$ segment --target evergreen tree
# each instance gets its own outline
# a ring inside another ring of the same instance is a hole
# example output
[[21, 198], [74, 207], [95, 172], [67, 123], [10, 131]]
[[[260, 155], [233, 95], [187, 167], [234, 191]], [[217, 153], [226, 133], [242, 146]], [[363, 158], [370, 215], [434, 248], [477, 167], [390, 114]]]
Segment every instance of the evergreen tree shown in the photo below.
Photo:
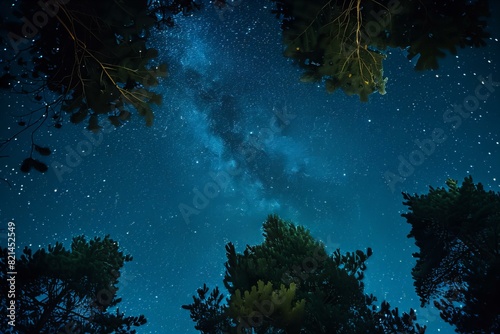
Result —
[[340, 89], [348, 95], [359, 95], [361, 101], [368, 101], [368, 96], [374, 92], [385, 94], [385, 85], [388, 79], [383, 77], [383, 62], [387, 57], [387, 48], [398, 48], [406, 50], [408, 59], [417, 58], [415, 70], [437, 70], [439, 59], [445, 57], [446, 53], [457, 54], [457, 48], [485, 46], [488, 35], [485, 18], [489, 15], [488, 0], [469, 1], [465, 0], [453, 1], [452, 5], [447, 1], [419, 0], [271, 0], [276, 4], [273, 12], [282, 22], [283, 39], [285, 46], [285, 55], [295, 60], [305, 71], [301, 78], [302, 82], [324, 82], [328, 93]]
[[[46, 249], [40, 249], [33, 253], [31, 249], [25, 248], [22, 256], [15, 261], [9, 253], [12, 249], [2, 248], [2, 256], [0, 262], [0, 282], [1, 294], [0, 309], [6, 316], [13, 313], [14, 317], [8, 317], [9, 321], [1, 321], [0, 328], [1, 333], [45, 334], [102, 333], [132, 334], [136, 332], [133, 328], [147, 323], [144, 316], [126, 316], [115, 307], [122, 301], [116, 295], [119, 276], [124, 263], [132, 260], [131, 256], [119, 251], [118, 244], [108, 236], [87, 241], [83, 235], [73, 239], [70, 250], [65, 249], [60, 242]], [[15, 312], [11, 313], [12, 301], [14, 301]]]
[[247, 246], [242, 254], [237, 253], [232, 242], [226, 245], [226, 272], [223, 282], [229, 293], [226, 305], [218, 288], [209, 293], [206, 285], [197, 290], [199, 296], [193, 296], [193, 303], [181, 306], [190, 312], [191, 317], [196, 324], [195, 328], [202, 333], [220, 334], [225, 333], [357, 333], [424, 333], [426, 329], [413, 322], [417, 319], [414, 312], [399, 314], [398, 309], [391, 309], [387, 302], [382, 302], [380, 309], [375, 305], [376, 297], [365, 294], [363, 281], [366, 260], [372, 255], [372, 250], [341, 253], [338, 248], [331, 256], [327, 254], [324, 245], [313, 238], [307, 229], [282, 220], [274, 215], [270, 215], [263, 226], [265, 239], [261, 245]]
[[115, 127], [122, 126], [135, 111], [143, 118], [147, 126], [153, 125], [152, 105], [161, 105], [162, 96], [153, 91], [159, 79], [167, 74], [167, 64], [157, 62], [158, 51], [147, 46], [154, 27], [173, 26], [173, 16], [181, 12], [186, 14], [200, 7], [194, 0], [166, 0], [154, 1], [140, 0], [40, 1], [21, 0], [11, 7], [11, 11], [1, 26], [3, 53], [1, 59], [0, 88], [4, 88], [11, 94], [31, 95], [38, 108], [20, 113], [17, 122], [21, 129], [0, 141], [0, 149], [25, 131], [31, 132], [31, 148], [28, 156], [21, 165], [21, 171], [28, 172], [33, 169], [43, 173], [48, 170], [47, 165], [36, 157], [36, 153], [46, 157], [52, 150], [38, 143], [35, 135], [38, 130], [45, 128], [61, 128], [67, 119], [73, 123], [86, 122], [88, 131], [99, 132], [105, 119]]
[[419, 251], [413, 255], [418, 260], [412, 271], [415, 287], [423, 306], [433, 301], [445, 321], [455, 326], [458, 333], [496, 333], [500, 331], [500, 193], [484, 190], [482, 183], [474, 184], [472, 177], [467, 177], [460, 187], [456, 180], [446, 180], [448, 189], [430, 187], [429, 194], [417, 195], [403, 194], [409, 212], [402, 215], [412, 227], [409, 237], [414, 238]]

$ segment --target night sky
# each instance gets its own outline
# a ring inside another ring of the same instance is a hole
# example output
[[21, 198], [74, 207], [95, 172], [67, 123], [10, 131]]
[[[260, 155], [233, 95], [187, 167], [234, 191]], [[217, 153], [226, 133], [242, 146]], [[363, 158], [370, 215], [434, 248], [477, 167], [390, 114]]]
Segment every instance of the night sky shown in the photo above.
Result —
[[[181, 309], [202, 284], [223, 287], [225, 244], [231, 240], [240, 251], [263, 240], [261, 226], [270, 212], [306, 227], [333, 252], [339, 246], [342, 252], [373, 248], [365, 275], [366, 290], [404, 312], [416, 307], [419, 324], [428, 324], [428, 333], [453, 333], [452, 328], [442, 321], [434, 308], [420, 309], [410, 273], [415, 261], [410, 254], [418, 250], [407, 236], [411, 226], [400, 216], [405, 210], [400, 192], [426, 193], [429, 186], [444, 186], [448, 177], [461, 181], [470, 174], [488, 190], [500, 191], [500, 120], [499, 21], [499, 8], [492, 8], [489, 30], [493, 35], [485, 48], [459, 50], [458, 55], [441, 59], [438, 71], [416, 72], [403, 50], [389, 50], [383, 73], [388, 79], [386, 95], [372, 94], [368, 103], [361, 103], [358, 96], [348, 97], [340, 91], [328, 95], [323, 85], [298, 81], [302, 71], [282, 54], [280, 22], [270, 13], [272, 6], [268, 1], [237, 1], [230, 10], [218, 11], [209, 6], [191, 16], [177, 18], [177, 26], [155, 35], [152, 45], [160, 51], [160, 60], [168, 63], [169, 75], [156, 90], [163, 95], [163, 105], [155, 110], [154, 126], [147, 128], [139, 115], [117, 130], [107, 128], [99, 135], [85, 131], [85, 125], [66, 124], [59, 130], [51, 128], [36, 133], [37, 142], [55, 149], [44, 161], [51, 165], [66, 164], [65, 171], [22, 174], [18, 166], [28, 153], [30, 137], [24, 134], [1, 151], [0, 175], [12, 184], [0, 183], [2, 228], [11, 220], [15, 220], [18, 252], [26, 246], [36, 249], [61, 241], [69, 248], [71, 237], [83, 234], [90, 238], [110, 234], [134, 260], [124, 266], [120, 280], [120, 310], [129, 315], [145, 314], [149, 323], [139, 328], [138, 333], [197, 333], [187, 311]], [[21, 96], [2, 95], [0, 118], [1, 139], [18, 131], [17, 120], [35, 106]], [[257, 147], [242, 155], [240, 147]]]

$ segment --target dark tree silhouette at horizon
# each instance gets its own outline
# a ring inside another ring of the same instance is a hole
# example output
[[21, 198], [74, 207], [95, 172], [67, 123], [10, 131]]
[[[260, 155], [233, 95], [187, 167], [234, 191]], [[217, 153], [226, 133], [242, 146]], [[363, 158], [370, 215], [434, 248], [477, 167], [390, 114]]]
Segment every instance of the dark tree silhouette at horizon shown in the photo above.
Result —
[[411, 308], [409, 313], [400, 314], [397, 308], [391, 309], [390, 304], [384, 300], [378, 308], [376, 304], [377, 298], [364, 292], [364, 272], [367, 267], [365, 263], [373, 253], [370, 247], [366, 252], [359, 250], [342, 254], [338, 248], [332, 255], [327, 254], [324, 245], [313, 238], [307, 229], [281, 219], [276, 215], [269, 215], [263, 226], [264, 241], [260, 245], [251, 246], [247, 245], [243, 253], [237, 253], [234, 246], [231, 242], [226, 245], [227, 260], [225, 264], [226, 271], [223, 282], [230, 295], [225, 299], [217, 287], [210, 292], [206, 284], [197, 290], [197, 295], [193, 297], [193, 303], [181, 306], [188, 310], [197, 330], [204, 334], [245, 333], [253, 332], [265, 334], [322, 333], [393, 333], [397, 332], [424, 334], [426, 327], [416, 323], [416, 312]]
[[[2, 321], [0, 327], [2, 333], [46, 334], [61, 333], [103, 333], [132, 334], [136, 333], [134, 328], [146, 324], [146, 319], [143, 315], [137, 316], [126, 316], [117, 308], [121, 300], [116, 294], [121, 269], [126, 262], [132, 261], [132, 257], [120, 251], [117, 243], [108, 236], [87, 240], [83, 235], [73, 238], [71, 249], [66, 249], [60, 242], [34, 252], [26, 247], [14, 264], [8, 253], [12, 250], [1, 248], [2, 255], [0, 261], [0, 290], [1, 295], [0, 310], [7, 316], [11, 300], [15, 300], [15, 327], [10, 326], [8, 321]], [[10, 284], [7, 280], [11, 275], [6, 274], [15, 270], [15, 299], [8, 296]]]
[[500, 331], [500, 192], [486, 191], [481, 183], [475, 184], [470, 176], [465, 178], [461, 186], [454, 180], [448, 179], [446, 183], [448, 189], [430, 187], [428, 194], [418, 195], [403, 194], [408, 211], [402, 215], [412, 227], [408, 238], [414, 238], [419, 251], [413, 254], [417, 261], [412, 273], [415, 288], [423, 306], [432, 302], [440, 312], [441, 318], [455, 327], [458, 333], [491, 333]]

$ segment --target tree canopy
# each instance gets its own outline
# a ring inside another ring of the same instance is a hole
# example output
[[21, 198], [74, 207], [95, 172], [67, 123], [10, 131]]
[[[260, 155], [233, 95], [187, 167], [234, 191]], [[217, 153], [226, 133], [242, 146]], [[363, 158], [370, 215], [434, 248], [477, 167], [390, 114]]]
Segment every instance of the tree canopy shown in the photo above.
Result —
[[276, 3], [275, 16], [281, 19], [286, 56], [295, 60], [305, 71], [301, 79], [304, 82], [324, 82], [328, 93], [340, 89], [348, 95], [359, 95], [362, 101], [368, 101], [368, 96], [374, 92], [385, 94], [385, 84], [387, 80], [383, 75], [383, 62], [387, 57], [386, 50], [391, 47], [407, 50], [408, 59], [417, 58], [415, 70], [438, 70], [438, 59], [444, 57], [447, 53], [456, 54], [458, 47], [472, 46], [477, 47], [486, 45], [487, 32], [485, 18], [489, 16], [488, 0], [469, 1], [465, 0], [453, 1], [453, 5], [446, 1], [422, 0], [315, 0], [311, 1], [295, 0], [271, 0]]
[[[364, 280], [367, 262], [373, 253], [370, 248], [342, 254], [339, 248], [329, 255], [324, 245], [315, 239], [306, 228], [283, 220], [275, 215], [270, 215], [263, 224], [263, 243], [253, 246], [247, 245], [243, 252], [238, 252], [230, 241], [225, 247], [227, 258], [223, 283], [228, 295], [226, 299], [217, 286], [210, 291], [206, 284], [199, 288], [191, 304], [183, 305], [201, 333], [221, 334], [232, 333], [424, 333], [427, 327], [417, 324], [415, 310], [401, 314], [386, 301], [378, 304], [375, 296], [365, 293]], [[403, 194], [409, 212], [402, 214], [412, 227], [409, 235], [421, 250], [413, 255], [418, 259], [412, 274], [423, 307], [432, 302], [438, 308], [443, 319], [455, 326], [458, 333], [491, 333], [500, 330], [500, 262], [500, 193], [485, 190], [481, 183], [474, 184], [472, 177], [466, 177], [460, 187], [455, 179], [446, 181], [447, 189], [430, 187], [429, 194], [417, 195]], [[134, 328], [147, 323], [144, 316], [126, 316], [117, 308], [121, 300], [116, 293], [121, 267], [133, 258], [121, 252], [117, 243], [108, 236], [87, 240], [83, 235], [72, 239], [71, 249], [67, 249], [60, 243], [34, 252], [26, 246], [21, 257], [13, 261], [11, 249], [3, 248], [0, 263], [0, 309], [8, 314], [13, 292], [10, 281], [15, 274], [15, 330], [24, 333], [136, 333]], [[8, 322], [3, 322], [0, 331], [10, 334], [13, 329]]]
[[414, 254], [418, 261], [412, 271], [416, 291], [421, 300], [422, 306], [433, 301], [445, 321], [455, 326], [458, 333], [488, 333], [499, 332], [500, 326], [500, 193], [484, 190], [482, 183], [474, 184], [472, 177], [466, 177], [460, 187], [457, 181], [449, 179], [446, 183], [448, 189], [430, 187], [429, 194], [417, 195], [403, 194], [408, 211], [402, 215], [412, 227], [408, 238], [414, 238], [419, 251]]
[[[88, 131], [99, 132], [105, 120], [116, 127], [123, 125], [134, 113], [138, 113], [149, 127], [154, 122], [153, 106], [162, 104], [162, 96], [153, 90], [160, 78], [167, 75], [167, 64], [158, 62], [158, 50], [147, 46], [155, 28], [173, 27], [176, 14], [188, 14], [203, 7], [197, 0], [142, 0], [40, 1], [35, 4], [28, 0], [21, 0], [11, 7], [12, 12], [2, 19], [1, 39], [3, 51], [1, 59], [0, 88], [8, 89], [10, 93], [31, 96], [37, 108], [15, 114], [15, 122], [22, 128], [0, 142], [0, 150], [25, 131], [31, 131], [31, 146], [27, 157], [20, 166], [22, 172], [38, 171], [45, 172], [49, 169], [41, 158], [51, 154], [51, 149], [37, 140], [35, 134], [44, 124], [56, 129], [61, 128], [66, 120], [75, 123], [86, 122]], [[448, 53], [456, 54], [459, 47], [487, 45], [486, 18], [489, 14], [488, 0], [467, 1], [463, 0], [454, 1], [452, 6], [445, 1], [419, 0], [337, 0], [271, 0], [275, 5], [272, 13], [281, 20], [285, 56], [294, 59], [305, 71], [301, 78], [302, 82], [323, 82], [330, 93], [340, 89], [348, 95], [359, 95], [361, 101], [367, 101], [370, 94], [377, 92], [385, 95], [387, 79], [382, 71], [388, 48], [406, 49], [409, 59], [417, 58], [415, 69], [420, 70], [434, 70], [438, 68], [438, 60]], [[230, 6], [228, 1], [215, 1], [211, 4], [218, 8]]]
[[[128, 121], [135, 110], [150, 127], [153, 123], [152, 105], [161, 105], [162, 96], [153, 90], [159, 79], [167, 74], [167, 64], [157, 62], [158, 51], [146, 45], [154, 27], [173, 26], [173, 16], [181, 12], [187, 13], [200, 7], [195, 1], [174, 0], [152, 1], [135, 1], [97, 0], [87, 1], [41, 1], [36, 4], [27, 0], [22, 0], [17, 3], [8, 19], [2, 25], [2, 43], [6, 50], [11, 50], [2, 59], [3, 73], [0, 77], [0, 87], [10, 90], [11, 94], [31, 95], [40, 107], [16, 115], [21, 129], [11, 137], [3, 140], [2, 147], [22, 132], [30, 130], [34, 134], [43, 124], [50, 125], [57, 129], [62, 127], [66, 118], [72, 123], [86, 122], [88, 131], [99, 132], [104, 118], [117, 128]], [[43, 156], [50, 155], [51, 150], [43, 145], [39, 145], [32, 134], [30, 155], [22, 162], [21, 171], [28, 172], [32, 169], [42, 172], [48, 171], [47, 165], [32, 155], [36, 151]]]
[[370, 247], [366, 253], [360, 250], [343, 254], [337, 249], [332, 255], [328, 255], [323, 244], [313, 238], [307, 229], [284, 221], [275, 215], [270, 215], [263, 224], [264, 240], [261, 245], [247, 246], [243, 253], [237, 253], [232, 242], [226, 245], [227, 260], [225, 264], [226, 272], [223, 282], [229, 294], [224, 305], [222, 295], [217, 287], [208, 293], [209, 289], [205, 284], [197, 292], [198, 296], [193, 296], [193, 303], [181, 306], [189, 311], [196, 329], [203, 333], [262, 333], [392, 333], [396, 331], [408, 333], [425, 333], [425, 328], [415, 323], [416, 315], [412, 309], [409, 313], [400, 314], [397, 308], [391, 309], [389, 303], [383, 301], [380, 307], [375, 306], [376, 296], [365, 294], [363, 280], [366, 267], [365, 263], [372, 254]]
[[[2, 254], [0, 261], [0, 287], [1, 291], [0, 308], [3, 314], [8, 314], [9, 300], [15, 300], [15, 328], [6, 321], [2, 321], [0, 328], [1, 333], [10, 333], [13, 329], [17, 333], [34, 334], [47, 333], [108, 333], [133, 334], [137, 331], [131, 328], [146, 324], [145, 316], [125, 316], [117, 307], [121, 300], [116, 294], [121, 270], [125, 262], [131, 261], [132, 257], [120, 251], [117, 243], [108, 236], [89, 240], [82, 236], [73, 238], [70, 251], [59, 242], [45, 250], [41, 248], [35, 252], [26, 247], [21, 257], [14, 262], [7, 248], [1, 248]], [[10, 284], [8, 280], [11, 271], [15, 271], [15, 299], [10, 296]]]

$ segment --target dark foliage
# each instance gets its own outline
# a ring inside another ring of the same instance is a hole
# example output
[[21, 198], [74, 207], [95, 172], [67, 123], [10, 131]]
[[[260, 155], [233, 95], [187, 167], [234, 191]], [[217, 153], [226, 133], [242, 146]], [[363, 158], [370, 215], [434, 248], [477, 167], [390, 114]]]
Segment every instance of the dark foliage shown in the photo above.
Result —
[[[136, 332], [132, 327], [137, 327], [147, 323], [144, 316], [126, 316], [115, 307], [122, 301], [116, 295], [119, 273], [125, 262], [131, 261], [132, 257], [119, 251], [117, 243], [107, 236], [103, 239], [97, 238], [87, 241], [84, 236], [74, 238], [70, 250], [65, 249], [61, 243], [57, 243], [53, 246], [49, 245], [48, 250], [40, 249], [33, 253], [31, 249], [25, 248], [22, 256], [14, 261], [10, 254], [13, 250], [5, 248], [1, 250], [0, 271], [0, 308], [3, 314], [8, 314], [7, 309], [10, 300], [15, 300], [15, 329], [17, 333], [31, 334], [50, 333], [109, 333], [132, 334]], [[8, 297], [10, 272], [15, 272], [15, 298]], [[8, 333], [12, 328], [7, 321], [2, 321], [0, 328], [1, 333]]]
[[247, 246], [243, 253], [237, 253], [232, 242], [226, 245], [226, 272], [223, 282], [229, 293], [226, 305], [221, 305], [222, 298], [217, 287], [207, 300], [208, 287], [204, 285], [198, 292], [198, 297], [193, 297], [194, 303], [181, 306], [189, 310], [198, 330], [205, 333], [261, 333], [393, 333], [397, 331], [409, 333], [424, 333], [426, 328], [414, 323], [416, 316], [414, 311], [400, 315], [397, 309], [392, 310], [387, 302], [383, 302], [379, 310], [374, 303], [377, 299], [372, 295], [365, 295], [363, 280], [366, 261], [373, 252], [370, 248], [366, 255], [363, 251], [341, 254], [339, 249], [329, 256], [321, 243], [315, 240], [305, 228], [282, 220], [278, 216], [270, 215], [263, 226], [265, 239], [261, 245]]
[[[148, 126], [154, 121], [152, 106], [160, 104], [163, 98], [151, 89], [158, 84], [158, 79], [167, 73], [167, 64], [154, 64], [158, 54], [157, 50], [146, 46], [154, 27], [173, 25], [173, 17], [180, 12], [188, 13], [201, 7], [195, 1], [99, 0], [58, 2], [21, 0], [12, 8], [1, 28], [2, 36], [1, 41], [5, 51], [1, 58], [3, 71], [0, 75], [0, 87], [9, 90], [11, 94], [32, 95], [34, 104], [41, 104], [40, 108], [20, 114], [18, 123], [22, 128], [0, 143], [0, 149], [25, 131], [31, 131], [31, 141], [36, 147], [34, 135], [44, 123], [56, 129], [62, 128], [65, 118], [74, 123], [87, 122], [87, 129], [94, 132], [101, 131], [103, 118], [117, 128], [129, 120], [134, 109], [143, 118]], [[21, 171], [29, 172], [33, 166], [33, 160], [26, 160]], [[43, 155], [51, 150], [36, 150]]]
[[148, 0], [148, 8], [156, 15], [158, 24], [159, 26], [164, 25], [168, 27], [172, 27], [175, 25], [174, 16], [180, 13], [184, 15], [189, 15], [193, 13], [193, 12], [202, 8], [201, 2], [196, 0]]
[[193, 303], [188, 305], [182, 305], [182, 308], [190, 311], [191, 319], [196, 322], [195, 329], [205, 334], [214, 333], [222, 333], [230, 329], [230, 323], [224, 313], [224, 305], [222, 304], [223, 296], [217, 287], [208, 295], [209, 288], [204, 284], [203, 288], [196, 289], [198, 296], [193, 296]]
[[340, 88], [348, 95], [359, 95], [362, 101], [368, 101], [368, 96], [375, 91], [385, 95], [385, 84], [388, 79], [383, 77], [383, 61], [386, 57], [385, 51], [388, 47], [408, 50], [408, 60], [417, 57], [416, 70], [434, 70], [438, 68], [438, 60], [448, 53], [457, 54], [457, 47], [477, 47], [484, 46], [489, 35], [486, 31], [485, 17], [489, 16], [488, 0], [469, 1], [465, 0], [453, 1], [452, 5], [447, 1], [421, 0], [378, 0], [350, 0], [346, 1], [316, 0], [306, 2], [302, 0], [272, 0], [275, 4], [275, 8], [272, 12], [281, 22], [285, 47], [285, 55], [295, 60], [305, 71], [300, 81], [309, 82], [325, 81], [327, 91], [332, 92]]
[[448, 189], [430, 187], [429, 194], [415, 195], [403, 194], [409, 212], [402, 215], [412, 227], [409, 237], [414, 239], [420, 251], [414, 254], [418, 261], [412, 271], [415, 287], [423, 305], [433, 302], [440, 311], [442, 319], [455, 326], [458, 333], [491, 333], [500, 332], [500, 193], [484, 190], [482, 183], [474, 184], [471, 177], [466, 177], [461, 187], [455, 180], [447, 180]]

